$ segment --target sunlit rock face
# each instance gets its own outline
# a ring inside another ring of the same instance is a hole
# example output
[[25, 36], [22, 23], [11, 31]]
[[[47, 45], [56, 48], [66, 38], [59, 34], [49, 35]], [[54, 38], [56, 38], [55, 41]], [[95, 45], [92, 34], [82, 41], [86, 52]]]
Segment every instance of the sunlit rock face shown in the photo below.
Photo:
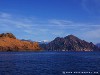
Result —
[[18, 39], [11, 33], [3, 33], [1, 34], [0, 35], [0, 51], [39, 51], [41, 49], [38, 44], [37, 42], [34, 42], [22, 41]]

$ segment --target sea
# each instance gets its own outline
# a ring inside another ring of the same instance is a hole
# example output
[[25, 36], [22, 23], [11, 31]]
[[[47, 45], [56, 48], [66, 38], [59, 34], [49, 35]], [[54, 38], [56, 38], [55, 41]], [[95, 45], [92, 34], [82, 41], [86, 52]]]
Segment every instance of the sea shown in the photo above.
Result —
[[0, 75], [100, 75], [100, 52], [55, 52], [44, 51], [40, 52], [0, 52]]

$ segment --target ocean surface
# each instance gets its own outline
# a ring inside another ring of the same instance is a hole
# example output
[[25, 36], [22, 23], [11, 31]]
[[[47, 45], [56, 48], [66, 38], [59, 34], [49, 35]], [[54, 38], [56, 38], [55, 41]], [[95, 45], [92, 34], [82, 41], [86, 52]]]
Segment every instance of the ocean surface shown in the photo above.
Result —
[[0, 75], [100, 75], [100, 52], [0, 52]]

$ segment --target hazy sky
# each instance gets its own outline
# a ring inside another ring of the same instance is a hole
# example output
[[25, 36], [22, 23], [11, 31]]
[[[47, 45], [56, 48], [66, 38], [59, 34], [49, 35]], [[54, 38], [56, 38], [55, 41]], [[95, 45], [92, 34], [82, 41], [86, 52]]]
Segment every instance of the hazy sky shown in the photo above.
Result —
[[0, 0], [0, 33], [6, 32], [10, 32], [14, 34], [17, 38], [22, 39], [29, 39], [38, 41], [45, 40], [52, 40], [56, 37], [63, 37], [67, 35], [72, 34], [80, 38], [90, 42], [91, 40], [93, 43], [97, 43], [100, 42], [100, 0]]

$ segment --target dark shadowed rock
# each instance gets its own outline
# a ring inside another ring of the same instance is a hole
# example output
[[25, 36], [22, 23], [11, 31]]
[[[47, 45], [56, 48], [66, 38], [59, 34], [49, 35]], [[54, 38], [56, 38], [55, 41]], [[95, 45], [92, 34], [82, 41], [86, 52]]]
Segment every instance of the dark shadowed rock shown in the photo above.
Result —
[[86, 40], [82, 40], [77, 37], [73, 35], [69, 35], [63, 38], [58, 37], [54, 39], [54, 40], [47, 44], [43, 44], [39, 45], [44, 48], [43, 49], [47, 50], [60, 51], [92, 51], [96, 50], [94, 51], [99, 50], [98, 47], [91, 42], [90, 43], [85, 41]]
[[0, 33], [0, 37], [7, 37], [15, 39], [17, 38], [11, 33], [2, 33], [1, 35]]

